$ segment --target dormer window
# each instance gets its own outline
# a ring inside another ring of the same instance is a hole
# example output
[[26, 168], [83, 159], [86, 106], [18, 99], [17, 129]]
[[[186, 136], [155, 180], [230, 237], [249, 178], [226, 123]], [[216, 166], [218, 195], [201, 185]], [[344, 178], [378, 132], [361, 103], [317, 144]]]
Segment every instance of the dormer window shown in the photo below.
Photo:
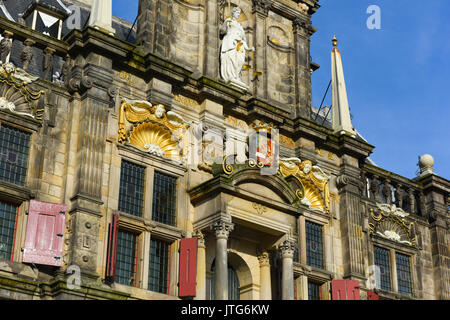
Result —
[[46, 35], [59, 39], [61, 39], [62, 25], [63, 21], [71, 14], [70, 10], [59, 0], [33, 0], [22, 15], [23, 18], [27, 26]]

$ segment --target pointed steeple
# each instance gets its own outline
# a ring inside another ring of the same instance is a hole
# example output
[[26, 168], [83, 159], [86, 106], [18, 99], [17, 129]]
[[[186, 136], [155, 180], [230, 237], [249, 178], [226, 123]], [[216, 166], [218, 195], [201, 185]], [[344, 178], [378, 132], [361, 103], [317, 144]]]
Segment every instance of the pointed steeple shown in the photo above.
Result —
[[337, 40], [334, 35], [332, 42], [334, 47], [331, 54], [332, 62], [331, 71], [332, 69], [332, 129], [340, 134], [347, 134], [355, 137], [356, 133], [351, 122], [349, 105], [348, 103], [347, 94], [341, 57], [340, 52], [337, 48]]
[[105, 31], [113, 35], [115, 31], [112, 27], [112, 0], [93, 0], [92, 4], [90, 17], [89, 21], [89, 25], [97, 29]]

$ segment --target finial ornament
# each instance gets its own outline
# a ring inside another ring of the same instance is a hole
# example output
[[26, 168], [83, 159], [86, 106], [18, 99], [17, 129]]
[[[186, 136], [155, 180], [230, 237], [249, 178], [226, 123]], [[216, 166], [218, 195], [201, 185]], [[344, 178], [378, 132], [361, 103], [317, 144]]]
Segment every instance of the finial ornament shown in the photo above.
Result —
[[338, 43], [336, 36], [334, 34], [332, 41], [333, 46], [336, 47], [337, 47], [337, 43]]

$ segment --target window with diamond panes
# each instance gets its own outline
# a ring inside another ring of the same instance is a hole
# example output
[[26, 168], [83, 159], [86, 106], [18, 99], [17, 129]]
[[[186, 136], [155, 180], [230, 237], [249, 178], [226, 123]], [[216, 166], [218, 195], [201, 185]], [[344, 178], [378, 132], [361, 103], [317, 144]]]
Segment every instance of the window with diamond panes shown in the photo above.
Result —
[[308, 300], [320, 300], [320, 285], [317, 284], [312, 282], [308, 282]]
[[155, 171], [154, 176], [154, 182], [153, 189], [154, 187], [153, 197], [152, 220], [166, 224], [170, 225], [175, 226], [176, 222], [176, 185], [177, 179], [171, 176]]
[[322, 226], [318, 224], [306, 221], [306, 235], [307, 257], [307, 264], [311, 266], [323, 269], [323, 254], [322, 231]]
[[413, 294], [412, 293], [411, 279], [410, 268], [410, 257], [406, 255], [398, 253], [396, 253], [397, 280], [398, 282], [398, 292], [402, 294], [409, 295]]
[[24, 185], [26, 178], [30, 139], [31, 134], [4, 124], [0, 124], [0, 179], [12, 183], [20, 185]]
[[148, 286], [148, 290], [149, 290], [166, 294], [168, 293], [168, 283], [169, 261], [169, 256], [170, 252], [169, 247], [169, 243], [163, 241], [152, 239], [150, 246], [150, 260], [149, 267]]
[[137, 235], [132, 233], [119, 230], [118, 233], [117, 247], [116, 270], [116, 282], [126, 285], [135, 286], [136, 282], [136, 266], [137, 268], [136, 259], [137, 239]]
[[374, 246], [374, 259], [375, 265], [379, 267], [379, 271], [380, 275], [376, 278], [379, 279], [379, 283], [377, 283], [377, 287], [383, 290], [391, 291], [390, 269], [389, 250], [376, 246]]
[[4, 259], [11, 260], [12, 249], [14, 240], [14, 235], [15, 225], [16, 219], [17, 207], [8, 203], [0, 202], [0, 259]]
[[119, 200], [119, 206], [118, 210], [127, 213], [137, 216], [142, 216], [143, 206], [144, 193], [145, 173], [145, 167], [140, 166], [124, 160], [122, 160], [121, 167], [120, 187]]

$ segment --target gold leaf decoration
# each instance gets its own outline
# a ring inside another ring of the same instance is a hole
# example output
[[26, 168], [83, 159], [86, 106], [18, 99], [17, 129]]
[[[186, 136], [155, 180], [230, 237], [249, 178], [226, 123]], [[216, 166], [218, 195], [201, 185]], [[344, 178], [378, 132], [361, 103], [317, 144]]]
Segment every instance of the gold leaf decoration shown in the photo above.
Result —
[[146, 122], [139, 124], [132, 129], [129, 134], [129, 143], [145, 151], [149, 152], [153, 148], [155, 151], [155, 146], [159, 147], [164, 153], [163, 155], [164, 157], [178, 160], [180, 157], [178, 149], [177, 142], [172, 140], [172, 134], [168, 129], [161, 125], [155, 123], [149, 122]]

